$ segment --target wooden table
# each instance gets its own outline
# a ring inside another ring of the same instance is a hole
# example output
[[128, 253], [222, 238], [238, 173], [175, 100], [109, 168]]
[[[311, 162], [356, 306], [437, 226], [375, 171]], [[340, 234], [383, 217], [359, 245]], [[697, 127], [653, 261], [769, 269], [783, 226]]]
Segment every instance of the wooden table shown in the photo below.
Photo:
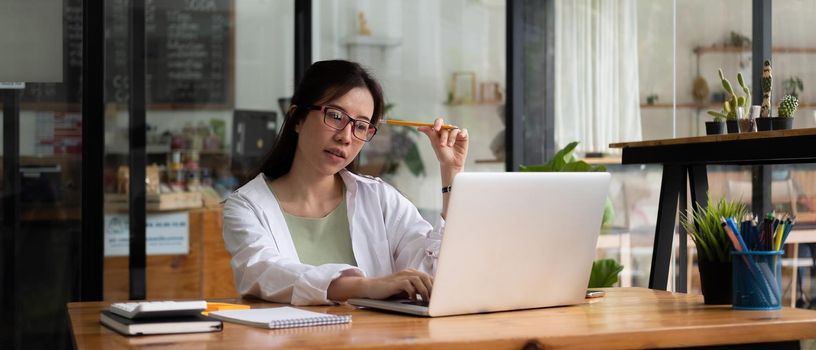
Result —
[[[663, 289], [667, 287], [669, 267], [672, 250], [672, 243], [679, 198], [681, 211], [685, 209], [686, 202], [687, 180], [691, 190], [691, 202], [707, 206], [708, 183], [706, 166], [714, 164], [755, 165], [752, 201], [755, 206], [753, 212], [769, 212], [770, 184], [770, 172], [760, 165], [769, 164], [816, 163], [816, 128], [799, 129], [679, 138], [634, 142], [612, 143], [610, 148], [622, 148], [622, 164], [662, 164], [663, 171], [649, 284], [650, 288]], [[677, 286], [685, 286], [685, 264], [681, 263]], [[679, 257], [685, 257], [687, 253], [681, 243]], [[686, 239], [685, 231], [681, 228], [679, 237], [682, 242]]]
[[[110, 304], [105, 302], [68, 303], [74, 342], [77, 349], [112, 349], [152, 347], [156, 346], [217, 349], [262, 348], [327, 348], [338, 349], [361, 348], [495, 348], [520, 349], [526, 346], [549, 349], [568, 348], [605, 349], [682, 347], [750, 343], [785, 342], [771, 345], [774, 349], [799, 347], [797, 339], [816, 338], [816, 311], [785, 308], [777, 312], [733, 311], [727, 306], [704, 306], [702, 297], [641, 288], [607, 289], [607, 297], [576, 306], [436, 318], [424, 318], [375, 312], [344, 305], [306, 308], [314, 311], [352, 315], [353, 323], [344, 325], [271, 330], [224, 322], [224, 331], [217, 333], [128, 337], [119, 335], [99, 324], [99, 311]], [[273, 307], [277, 304], [240, 300], [255, 307]]]

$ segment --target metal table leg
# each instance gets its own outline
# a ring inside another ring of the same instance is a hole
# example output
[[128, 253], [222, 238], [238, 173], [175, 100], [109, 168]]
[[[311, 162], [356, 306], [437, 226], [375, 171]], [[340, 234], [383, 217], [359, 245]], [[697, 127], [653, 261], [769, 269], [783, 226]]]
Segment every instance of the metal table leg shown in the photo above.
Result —
[[666, 290], [668, 281], [669, 267], [671, 258], [675, 219], [677, 213], [678, 199], [679, 193], [686, 180], [686, 167], [682, 165], [664, 165], [661, 186], [653, 253], [651, 265], [649, 284], [649, 288]]

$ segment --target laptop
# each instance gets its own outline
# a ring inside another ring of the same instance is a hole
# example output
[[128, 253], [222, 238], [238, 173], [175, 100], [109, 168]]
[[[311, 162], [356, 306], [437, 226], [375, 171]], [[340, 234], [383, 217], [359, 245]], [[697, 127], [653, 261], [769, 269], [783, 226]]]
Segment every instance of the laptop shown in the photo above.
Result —
[[446, 223], [430, 301], [349, 299], [348, 304], [430, 317], [503, 311], [580, 304], [584, 301], [610, 181], [609, 173], [532, 173], [524, 172], [502, 173], [464, 172], [457, 175], [453, 182]]

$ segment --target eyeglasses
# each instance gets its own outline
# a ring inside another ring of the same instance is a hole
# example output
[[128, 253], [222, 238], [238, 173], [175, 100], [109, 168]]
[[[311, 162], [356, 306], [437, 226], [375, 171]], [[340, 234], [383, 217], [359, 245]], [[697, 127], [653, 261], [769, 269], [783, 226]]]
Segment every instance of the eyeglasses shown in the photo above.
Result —
[[324, 115], [323, 120], [325, 125], [337, 130], [342, 130], [350, 123], [352, 123], [352, 135], [358, 139], [367, 142], [373, 138], [377, 131], [377, 127], [367, 121], [354, 119], [339, 109], [333, 107], [312, 105], [308, 107], [310, 110], [321, 111]]

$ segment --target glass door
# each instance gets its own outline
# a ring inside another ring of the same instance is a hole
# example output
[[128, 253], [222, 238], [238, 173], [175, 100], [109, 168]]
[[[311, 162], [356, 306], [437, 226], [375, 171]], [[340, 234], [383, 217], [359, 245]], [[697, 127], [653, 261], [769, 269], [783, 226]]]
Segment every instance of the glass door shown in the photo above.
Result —
[[69, 0], [57, 2], [12, 0], [4, 2], [0, 20], [0, 45], [8, 49], [0, 60], [0, 102], [2, 106], [2, 173], [2, 210], [0, 238], [0, 265], [2, 310], [0, 337], [0, 348], [11, 349], [46, 348], [52, 349], [71, 348], [66, 303], [78, 299], [80, 292], [80, 248], [82, 236], [81, 205], [83, 156], [82, 151], [83, 122], [87, 121], [83, 114], [81, 77], [84, 72], [83, 59], [83, 1]]
[[[138, 297], [153, 299], [194, 299], [236, 296], [228, 254], [223, 245], [220, 201], [240, 185], [257, 175], [257, 164], [274, 142], [283, 111], [281, 106], [294, 91], [294, 2], [257, 0], [145, 1], [141, 8], [136, 1], [109, 1], [105, 13], [106, 34], [105, 95], [105, 171], [104, 296], [106, 300], [121, 300]], [[144, 253], [144, 259], [134, 267], [130, 241], [134, 214], [144, 219]], [[144, 207], [131, 204], [132, 177], [138, 173], [144, 176]], [[143, 161], [143, 171], [131, 171], [131, 159]], [[133, 52], [133, 46], [144, 49], [143, 58]], [[133, 25], [132, 18], [143, 19], [143, 26]], [[140, 72], [131, 71], [133, 63], [144, 69]], [[143, 272], [144, 278], [133, 278]]]

